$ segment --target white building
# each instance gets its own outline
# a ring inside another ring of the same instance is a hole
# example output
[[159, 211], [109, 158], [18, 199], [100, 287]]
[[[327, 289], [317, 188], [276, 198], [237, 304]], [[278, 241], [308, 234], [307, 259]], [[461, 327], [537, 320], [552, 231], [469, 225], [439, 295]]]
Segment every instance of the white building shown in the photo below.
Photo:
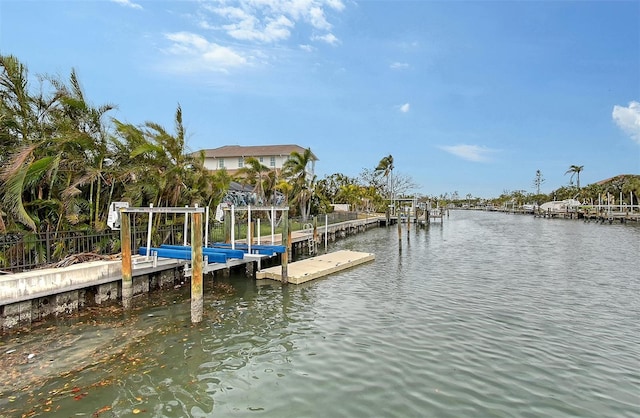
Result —
[[[305, 148], [295, 145], [273, 145], [247, 146], [230, 145], [217, 148], [203, 150], [205, 154], [204, 167], [212, 171], [225, 169], [231, 174], [244, 167], [246, 158], [253, 157], [259, 160], [259, 162], [270, 169], [281, 170], [284, 164], [289, 158], [291, 153], [295, 151], [302, 155], [305, 151]], [[315, 169], [315, 161], [319, 160], [312, 152], [310, 166], [307, 167], [307, 175], [313, 176]]]

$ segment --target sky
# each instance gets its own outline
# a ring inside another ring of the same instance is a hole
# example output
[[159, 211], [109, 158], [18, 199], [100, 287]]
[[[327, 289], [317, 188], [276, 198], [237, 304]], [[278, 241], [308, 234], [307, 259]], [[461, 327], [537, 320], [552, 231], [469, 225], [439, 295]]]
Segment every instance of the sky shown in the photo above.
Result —
[[355, 178], [365, 169], [373, 170], [384, 156], [393, 155], [394, 172], [412, 180], [416, 187], [412, 192], [430, 196], [446, 194], [491, 198], [510, 191], [535, 192], [536, 171], [541, 170], [543, 194], [568, 185], [572, 175], [566, 173], [571, 165], [584, 166], [579, 178], [582, 186], [621, 174], [640, 174], [640, 1], [414, 1], [287, 0], [145, 1], [127, 0], [0, 0], [0, 54], [16, 56], [28, 69], [36, 88], [38, 75], [53, 75], [67, 79], [74, 68], [89, 102], [96, 106], [111, 104], [118, 106], [109, 116], [136, 125], [152, 120], [173, 131], [175, 111], [181, 105], [190, 151], [230, 145], [296, 144], [312, 150], [319, 160], [315, 165], [318, 179], [338, 172]]

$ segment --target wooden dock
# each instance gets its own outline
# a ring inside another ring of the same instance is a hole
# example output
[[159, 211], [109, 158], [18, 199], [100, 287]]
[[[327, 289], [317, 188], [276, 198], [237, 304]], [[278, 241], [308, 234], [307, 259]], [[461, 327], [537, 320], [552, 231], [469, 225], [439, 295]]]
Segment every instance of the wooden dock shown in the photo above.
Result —
[[[288, 268], [287, 279], [289, 283], [295, 284], [299, 284], [325, 276], [375, 259], [375, 255], [371, 253], [359, 252], [347, 250], [338, 251], [298, 261], [288, 264]], [[256, 279], [268, 279], [282, 281], [282, 266], [275, 266], [256, 272]]]

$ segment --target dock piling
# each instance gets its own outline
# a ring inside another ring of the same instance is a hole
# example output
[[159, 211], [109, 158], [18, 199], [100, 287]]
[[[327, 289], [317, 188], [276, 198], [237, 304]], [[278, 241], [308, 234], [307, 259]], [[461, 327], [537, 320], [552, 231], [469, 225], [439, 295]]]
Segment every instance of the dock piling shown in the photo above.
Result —
[[[198, 323], [202, 321], [203, 315], [203, 260], [202, 237], [202, 213], [195, 211], [192, 216], [191, 241], [192, 245], [191, 249], [192, 253], [191, 259], [192, 263], [191, 288], [191, 319], [192, 323]], [[189, 216], [185, 213], [185, 217]]]
[[397, 219], [398, 243], [400, 250], [402, 246], [401, 235], [402, 237], [401, 222], [401, 218], [400, 213], [398, 213]]
[[122, 302], [124, 309], [130, 309], [133, 293], [132, 270], [132, 260], [131, 237], [131, 228], [130, 215], [120, 208], [121, 223], [120, 227], [122, 262]]
[[281, 273], [283, 285], [288, 283], [288, 261], [290, 244], [291, 240], [288, 222], [288, 211], [283, 211], [283, 220], [282, 243], [285, 249], [281, 255]]

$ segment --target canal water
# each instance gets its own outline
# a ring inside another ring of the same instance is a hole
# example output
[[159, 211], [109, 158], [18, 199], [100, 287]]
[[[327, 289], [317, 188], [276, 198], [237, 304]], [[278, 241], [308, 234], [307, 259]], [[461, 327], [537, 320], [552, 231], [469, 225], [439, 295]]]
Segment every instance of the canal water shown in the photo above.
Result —
[[4, 337], [1, 348], [0, 416], [117, 417], [640, 417], [640, 226], [545, 219], [491, 212], [452, 211], [442, 224], [403, 232], [399, 246], [397, 227], [375, 229], [331, 244], [330, 251], [341, 248], [375, 253], [376, 261], [299, 286], [235, 276], [207, 281], [204, 322], [191, 326], [188, 286], [138, 299], [134, 310], [126, 314], [115, 308], [90, 311], [78, 317], [42, 324], [29, 332]]

